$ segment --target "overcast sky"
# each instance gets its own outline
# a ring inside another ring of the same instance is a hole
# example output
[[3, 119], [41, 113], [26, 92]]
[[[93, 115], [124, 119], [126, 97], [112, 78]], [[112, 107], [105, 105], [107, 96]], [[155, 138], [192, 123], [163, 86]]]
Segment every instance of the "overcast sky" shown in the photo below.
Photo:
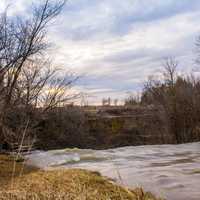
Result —
[[[85, 91], [91, 94], [90, 103], [99, 102], [102, 97], [109, 97], [123, 99], [130, 92], [140, 91], [144, 82], [148, 76], [157, 74], [160, 70], [164, 58], [169, 57], [176, 57], [180, 62], [180, 71], [185, 72], [195, 69], [194, 60], [196, 56], [195, 51], [195, 41], [200, 31], [200, 0], [69, 0], [62, 13], [57, 19], [56, 23], [52, 26], [48, 37], [55, 45], [53, 50], [54, 60], [56, 64], [65, 67], [66, 70], [70, 70], [82, 75], [82, 79], [76, 84], [76, 90]], [[31, 1], [23, 0], [7, 1], [9, 0], [0, 0], [0, 8], [2, 9], [7, 4], [11, 2], [10, 12], [13, 14], [24, 12]]]

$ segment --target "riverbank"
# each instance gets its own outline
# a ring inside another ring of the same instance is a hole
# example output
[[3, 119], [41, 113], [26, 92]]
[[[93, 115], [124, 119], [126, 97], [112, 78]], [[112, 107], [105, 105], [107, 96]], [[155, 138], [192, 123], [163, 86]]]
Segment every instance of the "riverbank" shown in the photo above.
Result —
[[[167, 120], [168, 119], [162, 107], [139, 105], [136, 106], [93, 106], [81, 107], [77, 106], [56, 108], [43, 114], [41, 109], [38, 108], [31, 111], [31, 120], [23, 142], [24, 146], [39, 150], [49, 150], [70, 148], [91, 149], [100, 149], [98, 150], [130, 146], [146, 145], [167, 144], [175, 144], [192, 142], [196, 142], [200, 141], [200, 128], [199, 124], [192, 124], [188, 123], [188, 130], [184, 129], [185, 130], [176, 131], [185, 137], [178, 142], [174, 133], [175, 129], [172, 129]], [[23, 115], [26, 113], [25, 108], [21, 107], [10, 110], [11, 112], [6, 119], [6, 124], [3, 129], [7, 133], [3, 134], [0, 134], [0, 151], [12, 151], [17, 145], [21, 144], [22, 132], [24, 132], [18, 128], [27, 126], [25, 122], [28, 117]], [[19, 125], [19, 121], [25, 123], [25, 124]]]
[[[11, 156], [5, 155], [0, 155], [0, 198], [1, 200], [6, 199], [6, 200], [13, 199], [17, 200], [20, 199], [29, 199], [50, 200], [63, 199], [70, 200], [74, 199], [79, 200], [105, 200], [109, 199], [114, 200], [157, 200], [151, 193], [146, 193], [141, 189], [130, 190], [126, 188], [120, 186], [111, 181], [106, 178], [101, 176], [98, 172], [91, 172], [86, 170], [76, 169], [45, 171], [39, 170], [36, 168], [28, 166], [23, 166], [23, 162], [16, 162], [14, 177], [13, 174], [13, 160]], [[23, 174], [20, 176], [21, 171], [23, 167]]]
[[[83, 107], [77, 107], [79, 106], [58, 108], [46, 114], [46, 116], [42, 119], [35, 118], [38, 123], [38, 125], [36, 132], [37, 139], [35, 143], [35, 148], [42, 150], [49, 150], [69, 148], [92, 149], [105, 149], [129, 146], [147, 145], [170, 144], [176, 144], [200, 141], [200, 129], [198, 125], [190, 129], [191, 131], [186, 134], [187, 130], [184, 130], [184, 139], [179, 141], [177, 141], [174, 133], [175, 129], [172, 129], [167, 120], [168, 119], [162, 107], [139, 105], [134, 106], [99, 106], [95, 107], [91, 106]], [[183, 135], [183, 133], [180, 129], [180, 135]], [[13, 121], [11, 121], [11, 125], [13, 126]]]
[[149, 191], [156, 195], [169, 200], [199, 200], [200, 193], [199, 189], [200, 181], [200, 173], [198, 173], [200, 168], [200, 143], [187, 143], [189, 144], [169, 145], [155, 145], [135, 146], [131, 146], [105, 150], [79, 149], [64, 149], [48, 151], [34, 151], [29, 155], [27, 156], [29, 165], [33, 165], [43, 169], [49, 169], [53, 170], [58, 169], [64, 169], [75, 168], [96, 171], [100, 172], [104, 176], [108, 177], [129, 188], [142, 187], [145, 191]]

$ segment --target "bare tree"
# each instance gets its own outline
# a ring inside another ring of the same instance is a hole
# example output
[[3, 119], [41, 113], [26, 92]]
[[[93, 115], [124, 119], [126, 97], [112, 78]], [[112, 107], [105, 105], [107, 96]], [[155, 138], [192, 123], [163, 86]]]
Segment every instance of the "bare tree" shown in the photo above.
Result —
[[110, 97], [106, 98], [108, 99], [104, 98], [102, 100], [102, 105], [105, 106], [110, 106], [111, 105], [111, 101], [112, 101]]
[[102, 106], [105, 106], [107, 102], [107, 101], [104, 97], [102, 100]]
[[74, 82], [79, 79], [79, 77], [74, 75], [75, 74], [69, 74], [59, 75], [59, 71], [57, 69], [52, 75], [50, 79], [48, 79], [48, 83], [45, 86], [42, 91], [43, 91], [39, 97], [40, 104], [43, 108], [43, 110], [44, 112], [55, 107], [60, 106], [64, 106], [65, 104], [80, 98], [80, 93], [78, 92], [70, 92], [70, 90]]
[[[10, 70], [15, 72], [10, 74], [10, 78], [7, 84], [6, 90], [0, 91], [5, 93], [5, 103], [10, 105], [12, 98], [12, 93], [16, 84], [18, 78], [26, 61], [28, 60], [35, 59], [38, 55], [42, 55], [48, 47], [48, 43], [45, 41], [47, 30], [47, 26], [51, 20], [57, 16], [61, 11], [65, 3], [65, 0], [52, 1], [50, 0], [46, 0], [36, 6], [33, 6], [32, 15], [27, 18], [9, 18], [5, 12], [0, 19], [0, 71], [1, 83], [4, 79], [4, 75]], [[3, 83], [0, 84], [3, 85]]]
[[164, 81], [171, 86], [174, 86], [177, 76], [177, 71], [178, 61], [173, 58], [167, 58], [165, 61], [164, 66], [164, 70], [163, 74], [164, 76]]
[[114, 99], [114, 105], [117, 106], [119, 101], [118, 99]]
[[56, 105], [56, 103], [64, 100], [64, 92], [60, 93], [60, 91], [71, 84], [71, 81], [67, 81], [63, 78], [56, 81], [56, 74], [55, 70], [44, 68], [41, 69], [37, 59], [44, 59], [46, 51], [49, 46], [49, 44], [46, 39], [48, 25], [61, 11], [66, 1], [67, 0], [44, 0], [32, 6], [32, 12], [27, 16], [23, 16], [19, 17], [15, 16], [10, 17], [7, 15], [7, 11], [1, 14], [0, 19], [0, 101], [1, 108], [0, 121], [0, 135], [4, 134], [3, 127], [7, 127], [5, 117], [7, 113], [12, 111], [12, 106], [16, 109], [16, 105], [37, 106], [39, 98], [41, 100], [41, 95], [46, 87], [54, 87], [55, 92], [48, 96], [49, 104], [45, 104], [48, 108]]
[[112, 102], [111, 98], [109, 97], [107, 100], [107, 105], [110, 106]]
[[135, 95], [133, 94], [131, 94], [125, 99], [124, 104], [126, 106], [134, 106], [139, 104], [140, 102], [140, 95], [139, 94]]

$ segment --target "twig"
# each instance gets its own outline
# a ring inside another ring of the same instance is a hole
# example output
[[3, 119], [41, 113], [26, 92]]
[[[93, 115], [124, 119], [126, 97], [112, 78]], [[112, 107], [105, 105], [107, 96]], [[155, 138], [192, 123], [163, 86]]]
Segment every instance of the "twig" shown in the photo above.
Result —
[[26, 134], [30, 119], [28, 119], [27, 122], [26, 126], [23, 132], [22, 139], [18, 149], [17, 154], [14, 160], [13, 168], [11, 180], [11, 189], [13, 189], [14, 182], [14, 178], [16, 167], [16, 162], [18, 159], [20, 155], [21, 150], [23, 145], [24, 139]]

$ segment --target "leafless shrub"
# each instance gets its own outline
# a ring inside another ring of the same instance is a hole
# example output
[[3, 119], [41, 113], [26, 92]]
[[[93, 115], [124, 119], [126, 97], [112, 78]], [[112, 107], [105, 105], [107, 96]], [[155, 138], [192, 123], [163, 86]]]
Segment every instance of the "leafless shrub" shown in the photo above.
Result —
[[125, 100], [124, 105], [126, 106], [130, 106], [139, 105], [140, 103], [140, 95], [139, 94], [135, 95], [134, 94], [130, 94]]
[[28, 16], [19, 17], [15, 16], [9, 17], [6, 10], [0, 17], [0, 112], [0, 137], [8, 141], [9, 135], [15, 135], [15, 138], [20, 138], [20, 132], [25, 126], [27, 118], [31, 119], [27, 132], [34, 132], [34, 127], [38, 125], [35, 119], [38, 114], [36, 113], [42, 114], [56, 107], [65, 105], [65, 103], [78, 97], [79, 94], [69, 93], [69, 90], [78, 77], [73, 74], [65, 73], [62, 71], [51, 66], [51, 62], [46, 57], [46, 51], [50, 45], [46, 39], [48, 26], [53, 19], [60, 13], [66, 1], [64, 0], [46, 0], [34, 4], [32, 7], [32, 13]]
[[200, 83], [198, 78], [196, 78], [192, 75], [185, 77], [177, 75], [177, 67], [178, 63], [173, 60], [167, 60], [164, 67], [164, 71], [163, 75], [164, 81], [150, 80], [145, 84], [144, 89], [141, 100], [143, 104], [152, 104], [156, 106], [162, 106], [164, 109], [166, 117], [166, 123], [169, 127], [172, 133], [174, 134], [175, 140], [178, 143], [193, 141], [198, 140], [200, 137], [195, 133], [196, 127], [199, 127], [200, 123], [200, 118], [198, 117], [200, 113], [200, 86], [199, 88]]
[[[32, 14], [30, 17], [13, 18], [9, 18], [5, 12], [2, 16], [0, 20], [0, 36], [1, 40], [0, 45], [0, 70], [1, 80], [4, 81], [5, 72], [6, 74], [10, 69], [9, 78], [6, 83], [6, 87], [3, 87], [1, 93], [3, 92], [5, 96], [5, 105], [10, 104], [12, 100], [12, 94], [18, 79], [25, 64], [29, 60], [34, 59], [39, 55], [43, 55], [48, 46], [48, 44], [45, 39], [46, 38], [47, 26], [51, 20], [57, 16], [60, 12], [65, 2], [66, 1], [54, 1], [46, 0], [42, 3], [33, 7]], [[1, 85], [5, 85], [2, 82]]]

